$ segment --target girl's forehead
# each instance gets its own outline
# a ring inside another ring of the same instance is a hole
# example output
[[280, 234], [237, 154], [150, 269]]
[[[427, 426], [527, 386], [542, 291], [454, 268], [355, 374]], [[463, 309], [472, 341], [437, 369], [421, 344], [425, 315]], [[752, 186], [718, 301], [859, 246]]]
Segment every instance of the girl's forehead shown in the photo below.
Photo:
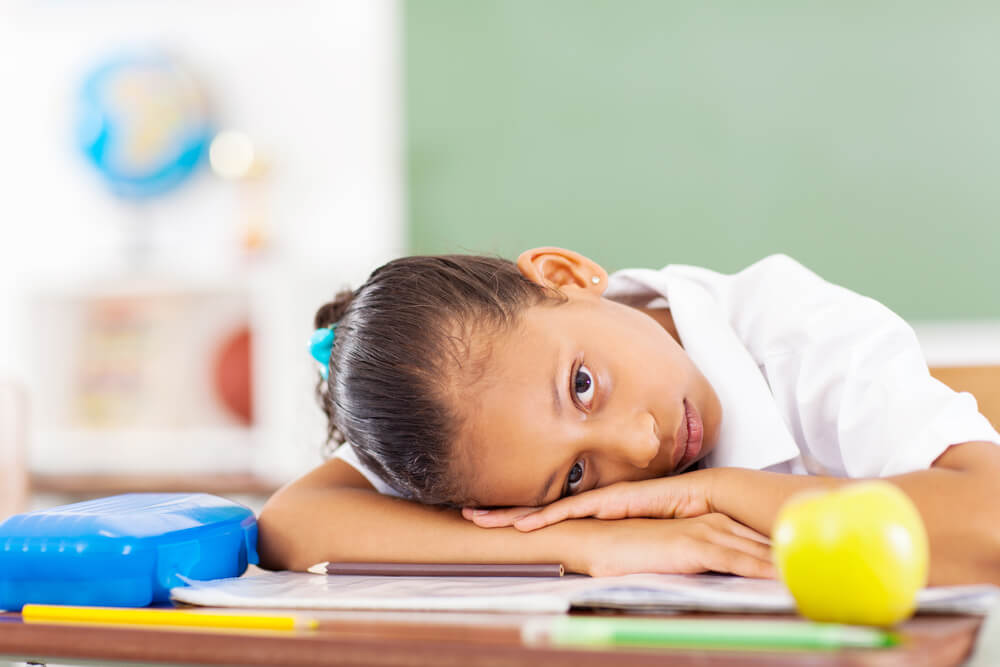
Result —
[[472, 356], [477, 358], [479, 364], [474, 381], [466, 382], [455, 394], [465, 431], [463, 439], [473, 455], [469, 462], [476, 464], [474, 451], [488, 449], [495, 444], [499, 448], [519, 431], [529, 426], [538, 428], [541, 415], [548, 413], [554, 386], [572, 362], [571, 358], [582, 345], [592, 352], [605, 340], [596, 327], [591, 329], [586, 326], [599, 317], [585, 309], [570, 313], [570, 303], [556, 308], [534, 307], [514, 326], [497, 338], [472, 345]]
[[[487, 409], [491, 412], [503, 411], [513, 399], [512, 392], [523, 398], [526, 391], [530, 396], [540, 391], [549, 397], [553, 381], [570, 360], [567, 356], [584, 347], [591, 352], [613, 348], [614, 336], [607, 336], [609, 316], [613, 321], [613, 314], [605, 313], [591, 305], [570, 301], [554, 305], [537, 305], [525, 309], [513, 327], [474, 333], [467, 354], [467, 358], [460, 371], [466, 376], [456, 383], [454, 397], [458, 402], [458, 410], [468, 428], [468, 438], [474, 441], [485, 434], [475, 433]], [[507, 415], [513, 418], [514, 414], [508, 411]]]
[[548, 303], [531, 306], [525, 310], [521, 319], [523, 323], [533, 330], [534, 335], [544, 335], [552, 337], [563, 337], [580, 329], [565, 329], [570, 324], [577, 326], [588, 323], [594, 324], [606, 320], [610, 314], [603, 304], [594, 300], [572, 299], [566, 302]]
[[[523, 381], [525, 374], [540, 369], [551, 374], [560, 354], [565, 353], [567, 349], [582, 346], [593, 352], [598, 348], [603, 348], [614, 339], [609, 327], [615, 327], [614, 314], [593, 305], [571, 301], [554, 305], [537, 305], [524, 310], [515, 326], [502, 330], [483, 342], [486, 346], [478, 348], [485, 361], [483, 377], [496, 382], [502, 378], [519, 383]], [[487, 382], [485, 388], [493, 385]]]

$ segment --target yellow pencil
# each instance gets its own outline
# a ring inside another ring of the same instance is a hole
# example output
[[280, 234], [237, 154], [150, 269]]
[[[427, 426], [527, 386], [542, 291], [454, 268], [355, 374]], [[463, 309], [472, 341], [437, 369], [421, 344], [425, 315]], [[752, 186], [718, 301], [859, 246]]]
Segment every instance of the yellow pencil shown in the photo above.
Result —
[[168, 609], [122, 608], [26, 604], [21, 611], [24, 622], [49, 623], [77, 623], [181, 626], [194, 627], [281, 630], [314, 629], [318, 627], [318, 620], [291, 616], [267, 616], [261, 615], [205, 613]]

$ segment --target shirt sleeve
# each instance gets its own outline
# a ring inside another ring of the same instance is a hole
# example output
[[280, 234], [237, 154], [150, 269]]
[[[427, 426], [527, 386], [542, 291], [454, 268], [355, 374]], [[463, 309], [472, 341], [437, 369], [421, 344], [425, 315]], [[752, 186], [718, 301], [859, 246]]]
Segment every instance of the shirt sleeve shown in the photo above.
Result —
[[404, 497], [389, 485], [378, 475], [367, 467], [359, 458], [350, 443], [344, 443], [337, 448], [332, 458], [337, 459], [341, 459], [353, 467], [367, 479], [379, 493], [395, 497]]
[[827, 282], [787, 256], [775, 254], [732, 276], [727, 295], [732, 324], [762, 369], [796, 440], [831, 473], [855, 477], [884, 477], [928, 468], [951, 445], [971, 441], [986, 441], [1000, 444], [1000, 436], [980, 411], [972, 394], [956, 392], [931, 376], [914, 331], [903, 319], [875, 300]]

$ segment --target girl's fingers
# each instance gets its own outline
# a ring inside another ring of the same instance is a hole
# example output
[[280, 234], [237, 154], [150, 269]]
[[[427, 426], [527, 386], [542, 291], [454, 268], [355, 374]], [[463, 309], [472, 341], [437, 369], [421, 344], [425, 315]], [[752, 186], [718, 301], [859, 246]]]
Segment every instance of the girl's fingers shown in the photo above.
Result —
[[745, 526], [741, 523], [737, 523], [733, 530], [733, 532], [746, 538], [771, 547], [771, 538], [766, 535], [762, 535], [752, 528]]
[[638, 492], [635, 487], [622, 483], [586, 492], [580, 495], [562, 499], [536, 511], [519, 517], [513, 525], [519, 530], [529, 532], [568, 519], [590, 517], [605, 519], [616, 519], [642, 517], [654, 517], [671, 518], [664, 511], [653, 508], [656, 496], [645, 490]]
[[[602, 519], [614, 519], [643, 517], [668, 519], [678, 516], [678, 487], [674, 481], [663, 478], [636, 482], [620, 482], [557, 501], [535, 512], [522, 517], [513, 524], [520, 530], [527, 532], [571, 518], [594, 517]], [[689, 516], [700, 516], [702, 512], [693, 512]]]
[[575, 518], [594, 517], [602, 519], [616, 519], [653, 516], [646, 506], [648, 499], [627, 483], [619, 483], [559, 500], [537, 511], [523, 516], [515, 522], [515, 528], [527, 532], [568, 519]]
[[588, 493], [558, 501], [537, 511], [526, 514], [516, 519], [513, 524], [519, 531], [528, 532], [568, 519], [595, 516], [602, 518], [623, 518], [622, 514], [616, 511], [615, 507], [608, 504], [604, 494], [596, 493]]
[[462, 516], [466, 519], [471, 521], [478, 526], [486, 528], [504, 527], [512, 525], [515, 520], [538, 509], [537, 507], [515, 507], [487, 510], [466, 507], [462, 509]]
[[760, 543], [769, 546], [771, 545], [771, 540], [767, 537], [748, 527], [738, 522], [734, 521], [731, 529], [732, 533]]
[[770, 546], [771, 542], [769, 538], [759, 533], [753, 529], [737, 521], [728, 515], [721, 513], [713, 513], [706, 515], [702, 515], [701, 519], [718, 530], [724, 531]]
[[711, 543], [747, 554], [757, 559], [764, 561], [771, 562], [772, 556], [770, 547], [754, 539], [749, 539], [732, 533], [728, 533], [724, 532], [714, 532], [707, 538]]
[[741, 550], [710, 543], [704, 543], [703, 548], [703, 566], [709, 570], [756, 578], [776, 579], [776, 571], [773, 564], [767, 560], [762, 560]]
[[712, 542], [739, 549], [766, 560], [770, 560], [771, 556], [770, 540], [755, 531], [724, 514], [715, 513], [701, 518], [705, 525], [711, 527], [703, 534]]

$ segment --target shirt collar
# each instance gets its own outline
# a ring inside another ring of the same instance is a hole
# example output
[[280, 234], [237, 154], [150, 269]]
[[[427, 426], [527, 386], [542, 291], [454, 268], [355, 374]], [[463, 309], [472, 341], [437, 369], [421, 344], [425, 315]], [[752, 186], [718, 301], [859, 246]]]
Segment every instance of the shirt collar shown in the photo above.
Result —
[[645, 269], [629, 269], [617, 272], [610, 277], [605, 297], [635, 306], [642, 306], [660, 297], [667, 301], [679, 336], [686, 352], [715, 390], [722, 406], [722, 419], [718, 443], [705, 460], [706, 466], [763, 469], [799, 456], [800, 451], [781, 416], [769, 387], [758, 366], [731, 326], [721, 305], [703, 285], [685, 274], [691, 267], [672, 265], [660, 271]]

